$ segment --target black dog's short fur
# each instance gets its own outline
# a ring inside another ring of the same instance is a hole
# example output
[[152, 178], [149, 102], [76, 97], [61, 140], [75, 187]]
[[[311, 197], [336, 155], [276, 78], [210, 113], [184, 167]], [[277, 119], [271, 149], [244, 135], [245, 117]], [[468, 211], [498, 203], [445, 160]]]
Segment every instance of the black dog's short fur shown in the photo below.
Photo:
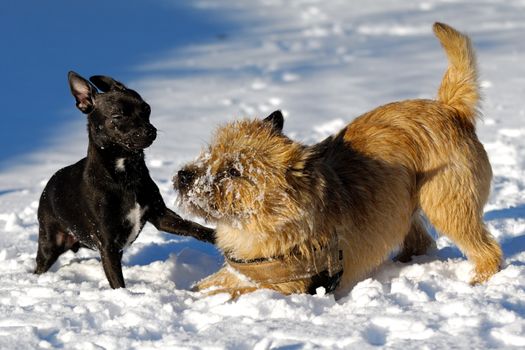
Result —
[[74, 164], [59, 170], [49, 181], [42, 194], [38, 211], [39, 237], [35, 273], [40, 274], [46, 272], [62, 253], [70, 249], [76, 253], [81, 246], [100, 251], [105, 274], [112, 288], [125, 287], [122, 271], [121, 260], [123, 249], [135, 240], [146, 221], [150, 222], [159, 230], [191, 236], [204, 241], [213, 242], [213, 230], [185, 220], [166, 207], [157, 187], [151, 178], [145, 163], [143, 149], [151, 145], [156, 137], [156, 129], [149, 123], [150, 107], [137, 93], [111, 78], [103, 76], [94, 76], [89, 79], [95, 86], [75, 73], [69, 72], [69, 84], [78, 108], [87, 115], [89, 140], [87, 157]]

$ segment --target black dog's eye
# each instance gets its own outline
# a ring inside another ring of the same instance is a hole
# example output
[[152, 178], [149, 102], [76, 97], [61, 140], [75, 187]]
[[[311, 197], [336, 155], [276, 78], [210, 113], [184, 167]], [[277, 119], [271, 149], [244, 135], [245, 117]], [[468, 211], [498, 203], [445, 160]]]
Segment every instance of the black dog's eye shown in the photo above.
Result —
[[239, 170], [235, 168], [231, 168], [228, 170], [228, 174], [232, 177], [237, 177], [241, 176], [241, 174]]
[[115, 114], [113, 115], [112, 116], [112, 120], [114, 121], [118, 121], [122, 119], [123, 119], [123, 115], [121, 114]]

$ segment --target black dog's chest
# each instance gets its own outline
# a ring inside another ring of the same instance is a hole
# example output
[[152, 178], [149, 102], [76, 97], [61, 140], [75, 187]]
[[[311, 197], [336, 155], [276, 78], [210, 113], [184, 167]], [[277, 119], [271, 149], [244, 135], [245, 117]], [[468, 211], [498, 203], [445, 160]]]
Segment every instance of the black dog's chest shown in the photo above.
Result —
[[[149, 208], [149, 203], [140, 196], [140, 188], [127, 187], [116, 184], [101, 186], [101, 181], [96, 181], [91, 177], [84, 176], [84, 160], [74, 165], [61, 170], [51, 179], [43, 195], [42, 202], [42, 211], [50, 214], [54, 212], [64, 232], [71, 235], [84, 246], [98, 250], [102, 247], [111, 245], [118, 249], [123, 249], [130, 245], [137, 237], [146, 221]], [[47, 199], [55, 199], [53, 204]], [[46, 206], [51, 206], [50, 210], [45, 210]]]
[[146, 205], [141, 205], [136, 201], [131, 202], [123, 202], [117, 203], [113, 202], [110, 206], [106, 207], [102, 216], [97, 215], [97, 210], [90, 214], [84, 213], [84, 219], [75, 225], [68, 227], [68, 232], [84, 245], [90, 248], [98, 250], [102, 244], [109, 243], [121, 249], [125, 248], [135, 241], [145, 223], [145, 216], [148, 206]]
[[146, 213], [148, 209], [147, 205], [138, 201], [136, 193], [128, 192], [116, 192], [114, 193], [104, 193], [105, 199], [100, 201], [104, 203], [98, 207], [94, 208], [92, 221], [94, 222], [96, 227], [91, 226], [94, 233], [82, 232], [78, 232], [78, 239], [82, 242], [87, 237], [87, 243], [95, 244], [93, 248], [97, 248], [104, 243], [110, 243], [121, 249], [125, 248], [135, 241], [145, 223]]
[[[68, 231], [79, 241], [85, 246], [98, 250], [105, 243], [109, 243], [121, 249], [125, 248], [135, 241], [145, 223], [145, 216], [148, 206], [140, 205], [137, 201], [131, 205], [113, 206], [107, 210], [111, 213], [103, 218], [93, 216], [87, 219], [87, 225], [77, 225], [70, 227]], [[111, 221], [107, 218], [114, 218]]]

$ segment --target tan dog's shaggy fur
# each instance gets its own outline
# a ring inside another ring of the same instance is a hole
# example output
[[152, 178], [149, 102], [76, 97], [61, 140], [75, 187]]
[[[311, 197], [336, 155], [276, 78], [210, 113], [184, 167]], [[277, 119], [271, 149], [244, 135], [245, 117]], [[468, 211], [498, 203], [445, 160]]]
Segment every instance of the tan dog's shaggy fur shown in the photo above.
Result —
[[[434, 31], [448, 55], [449, 65], [440, 87], [437, 100], [409, 100], [387, 104], [359, 117], [337, 134], [313, 146], [305, 146], [290, 139], [281, 133], [282, 121], [277, 118], [233, 122], [219, 129], [210, 147], [196, 161], [184, 167], [185, 181], [175, 177], [175, 185], [181, 193], [182, 202], [195, 214], [217, 223], [217, 245], [223, 252], [238, 259], [284, 257], [299, 253], [307, 260], [314, 248], [325, 246], [335, 231], [338, 235], [340, 247], [344, 253], [344, 272], [337, 294], [343, 293], [385, 260], [394, 249], [402, 247], [397, 259], [407, 261], [414, 255], [423, 254], [433, 242], [427, 232], [420, 216], [422, 211], [439, 231], [453, 240], [476, 267], [472, 283], [484, 282], [499, 270], [502, 254], [498, 244], [484, 226], [482, 219], [483, 207], [488, 197], [492, 173], [486, 153], [475, 132], [479, 95], [475, 57], [469, 38], [444, 24], [435, 23]], [[311, 282], [307, 279], [277, 284], [267, 284], [249, 280], [229, 267], [225, 267], [198, 284], [198, 291], [214, 287], [216, 291], [227, 291], [234, 295], [262, 288], [271, 288], [286, 294], [305, 292]]]

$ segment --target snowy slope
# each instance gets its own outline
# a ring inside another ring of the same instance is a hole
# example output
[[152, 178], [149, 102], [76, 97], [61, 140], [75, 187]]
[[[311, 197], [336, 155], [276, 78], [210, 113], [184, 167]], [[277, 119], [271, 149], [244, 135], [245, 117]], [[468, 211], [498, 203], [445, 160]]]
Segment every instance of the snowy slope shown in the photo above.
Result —
[[[493, 189], [485, 215], [488, 226], [502, 245], [506, 257], [502, 271], [484, 285], [471, 287], [468, 283], [472, 267], [447, 238], [437, 238], [437, 250], [408, 264], [388, 262], [354, 288], [349, 295], [337, 301], [331, 296], [281, 295], [263, 290], [229, 302], [224, 294], [208, 298], [188, 291], [192, 283], [218, 269], [223, 259], [213, 246], [158, 232], [149, 224], [138, 239], [124, 254], [124, 273], [128, 289], [109, 290], [97, 253], [85, 250], [63, 255], [48, 274], [33, 276], [37, 236], [36, 207], [41, 190], [53, 172], [85, 155], [86, 141], [83, 117], [71, 108], [73, 122], [56, 132], [54, 145], [20, 160], [17, 165], [0, 173], [0, 348], [136, 349], [173, 348], [253, 349], [370, 348], [381, 346], [397, 349], [500, 348], [525, 347], [525, 107], [522, 102], [525, 95], [525, 0], [475, 1], [458, 0], [413, 2], [383, 0], [366, 2], [299, 0], [201, 1], [195, 6], [229, 12], [238, 29], [209, 44], [187, 47], [136, 68], [146, 78], [126, 83], [139, 91], [153, 107], [152, 121], [160, 130], [158, 139], [147, 153], [149, 168], [169, 205], [175, 207], [177, 199], [169, 181], [180, 165], [196, 156], [218, 123], [246, 116], [265, 116], [278, 107], [286, 113], [285, 132], [297, 139], [310, 144], [335, 131], [360, 114], [380, 104], [399, 99], [434, 96], [446, 65], [445, 56], [431, 32], [431, 24], [438, 19], [470, 34], [477, 49], [484, 89], [483, 118], [477, 128], [494, 168]], [[88, 75], [100, 72], [79, 72]]]

